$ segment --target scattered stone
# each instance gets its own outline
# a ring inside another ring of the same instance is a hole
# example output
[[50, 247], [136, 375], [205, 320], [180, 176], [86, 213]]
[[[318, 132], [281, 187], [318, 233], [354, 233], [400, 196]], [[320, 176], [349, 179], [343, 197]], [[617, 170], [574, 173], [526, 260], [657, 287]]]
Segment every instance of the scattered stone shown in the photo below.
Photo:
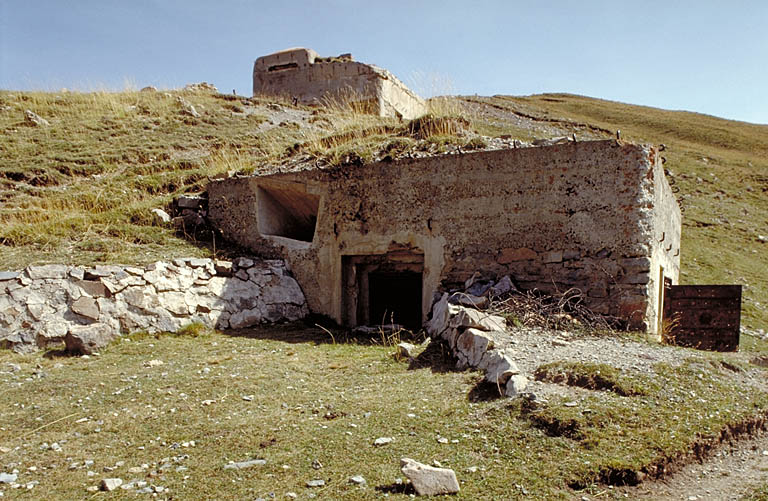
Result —
[[477, 308], [485, 308], [488, 304], [488, 298], [483, 296], [484, 297], [480, 297], [467, 293], [455, 293], [450, 296], [449, 301], [453, 304], [455, 304]]
[[236, 470], [249, 468], [255, 466], [262, 466], [266, 464], [266, 460], [262, 459], [255, 459], [246, 461], [238, 462], [232, 462], [227, 464], [222, 467], [226, 470], [230, 470], [232, 469]]
[[495, 297], [502, 296], [507, 294], [512, 291], [516, 290], [513, 284], [509, 275], [506, 275], [490, 288], [490, 294]]
[[349, 478], [349, 482], [355, 484], [360, 485], [364, 485], [368, 482], [366, 480], [363, 476], [359, 475], [354, 476]]
[[30, 266], [26, 268], [27, 275], [31, 280], [65, 278], [67, 274], [67, 266], [53, 264], [52, 265]]
[[418, 495], [427, 496], [431, 496], [457, 493], [460, 489], [454, 470], [443, 468], [438, 468], [423, 464], [409, 458], [401, 458], [401, 471], [411, 482]]
[[117, 336], [110, 326], [102, 323], [95, 323], [87, 326], [76, 326], [70, 327], [69, 331], [64, 339], [67, 351], [71, 353], [76, 353], [84, 355], [92, 355], [100, 349], [105, 347]]
[[50, 124], [49, 122], [35, 113], [30, 110], [25, 110], [25, 122], [30, 125], [35, 126], [49, 126]]
[[161, 209], [156, 208], [151, 211], [154, 216], [156, 224], [166, 224], [171, 221], [171, 217], [168, 213]]
[[164, 364], [165, 363], [161, 360], [155, 359], [145, 362], [144, 366], [149, 368], [156, 367]]
[[397, 349], [395, 353], [395, 357], [397, 360], [410, 359], [414, 358], [414, 354], [416, 346], [410, 343], [402, 342], [397, 345]]
[[115, 490], [123, 484], [123, 480], [120, 478], [106, 478], [101, 480], [101, 490], [109, 492]]
[[218, 92], [218, 89], [212, 84], [204, 82], [188, 84], [184, 87], [184, 91], [194, 92], [198, 92], [202, 91], [209, 92]]
[[18, 477], [17, 474], [9, 473], [0, 473], [0, 483], [8, 483], [8, 484], [12, 483], [16, 481]]
[[186, 114], [195, 118], [199, 118], [201, 116], [196, 110], [194, 106], [188, 101], [180, 96], [177, 96], [177, 101], [180, 105], [182, 109], [182, 114]]
[[306, 482], [306, 486], [309, 488], [314, 488], [321, 487], [325, 486], [325, 481], [321, 479], [313, 479], [315, 480], [310, 480]]
[[395, 440], [394, 439], [393, 437], [381, 437], [376, 439], [373, 443], [374, 446], [383, 446], [391, 443]]
[[72, 311], [87, 318], [94, 320], [98, 320], [100, 315], [98, 305], [95, 299], [90, 297], [82, 296], [73, 302], [71, 306]]
[[579, 404], [575, 401], [568, 401], [570, 402], [565, 402], [563, 405], [566, 407], [577, 407], [578, 405]]
[[515, 397], [523, 393], [527, 387], [528, 383], [528, 379], [523, 375], [517, 374], [519, 375], [512, 375], [507, 382], [505, 389], [505, 395], [509, 397]]

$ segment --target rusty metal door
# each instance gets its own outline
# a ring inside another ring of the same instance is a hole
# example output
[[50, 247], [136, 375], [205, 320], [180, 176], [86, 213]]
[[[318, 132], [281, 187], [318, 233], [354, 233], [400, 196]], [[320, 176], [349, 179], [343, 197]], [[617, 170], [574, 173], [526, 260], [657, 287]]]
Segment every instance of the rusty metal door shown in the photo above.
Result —
[[739, 341], [742, 285], [677, 285], [665, 287], [663, 307], [663, 337], [665, 342], [682, 346], [714, 351], [738, 351]]

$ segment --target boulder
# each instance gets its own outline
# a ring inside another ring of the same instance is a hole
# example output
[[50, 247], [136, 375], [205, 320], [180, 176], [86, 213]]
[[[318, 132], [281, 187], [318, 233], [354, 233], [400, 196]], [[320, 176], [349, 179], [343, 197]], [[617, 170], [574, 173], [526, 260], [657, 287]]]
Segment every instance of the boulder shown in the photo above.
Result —
[[17, 272], [4, 271], [0, 271], [0, 281], [4, 281], [16, 279], [19, 275], [19, 273]]
[[528, 379], [523, 375], [519, 374], [515, 374], [510, 377], [507, 382], [505, 388], [505, 395], [509, 397], [514, 397], [520, 395], [526, 388], [528, 383]]
[[401, 458], [401, 471], [411, 482], [418, 495], [427, 496], [432, 496], [457, 493], [460, 489], [454, 470], [446, 468], [438, 468], [426, 465], [409, 458]]
[[199, 118], [200, 115], [192, 104], [180, 96], [178, 95], [177, 100], [181, 107], [182, 114], [188, 115], [195, 118]]
[[494, 285], [490, 289], [490, 294], [495, 297], [502, 296], [516, 289], [513, 284], [509, 275], [507, 275], [502, 278]]
[[472, 328], [468, 328], [457, 338], [456, 345], [457, 357], [459, 358], [458, 367], [477, 367], [480, 363], [487, 350], [493, 347], [493, 339], [484, 331]]
[[50, 264], [52, 265], [30, 266], [26, 269], [28, 277], [33, 280], [42, 279], [50, 279], [65, 278], [67, 274], [67, 267], [64, 265]]
[[485, 331], [504, 331], [506, 322], [503, 317], [493, 315], [469, 308], [458, 306], [455, 314], [451, 316], [449, 323], [449, 327], [462, 328], [473, 328]]
[[25, 110], [25, 122], [30, 125], [35, 126], [49, 126], [50, 124], [49, 122], [35, 113], [30, 110]]
[[449, 295], [445, 292], [440, 299], [433, 305], [431, 319], [427, 322], [425, 327], [429, 335], [434, 338], [439, 337], [442, 332], [447, 328], [450, 320], [453, 309], [449, 303], [448, 300]]
[[488, 298], [483, 296], [477, 296], [472, 294], [466, 293], [454, 293], [450, 296], [449, 301], [453, 304], [478, 308], [485, 308], [488, 304]]
[[100, 490], [109, 492], [115, 490], [123, 484], [123, 480], [119, 478], [105, 478], [101, 480]]
[[111, 341], [117, 337], [116, 332], [108, 325], [101, 323], [96, 323], [86, 326], [76, 326], [70, 327], [69, 331], [64, 339], [67, 351], [73, 353], [90, 355], [107, 346]]
[[408, 360], [413, 359], [416, 348], [416, 346], [410, 343], [402, 342], [397, 345], [397, 349], [395, 353], [395, 359], [400, 360], [404, 359]]
[[169, 223], [171, 221], [171, 217], [168, 213], [161, 209], [156, 208], [151, 211], [154, 217], [156, 223], [161, 225]]
[[505, 351], [496, 349], [486, 351], [483, 355], [480, 362], [476, 368], [486, 371], [484, 379], [490, 383], [504, 386], [512, 376], [520, 373], [519, 369], [514, 361], [507, 355]]
[[90, 319], [95, 320], [99, 320], [100, 312], [96, 301], [93, 297], [82, 296], [73, 302], [70, 309], [75, 313]]

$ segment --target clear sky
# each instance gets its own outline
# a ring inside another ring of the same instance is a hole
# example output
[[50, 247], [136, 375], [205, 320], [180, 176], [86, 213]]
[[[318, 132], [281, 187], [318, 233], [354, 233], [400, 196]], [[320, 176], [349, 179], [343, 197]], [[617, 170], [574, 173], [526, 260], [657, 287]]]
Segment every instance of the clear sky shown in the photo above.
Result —
[[0, 0], [0, 89], [122, 90], [127, 85], [173, 88], [200, 81], [210, 81], [222, 91], [250, 95], [253, 59], [289, 47], [311, 47], [325, 57], [351, 51], [356, 60], [385, 67], [422, 94], [523, 95], [546, 92], [566, 92], [671, 109], [683, 109], [768, 125], [768, 0], [666, 0], [662, 1], [596, 0], [542, 1], [519, 0], [317, 0]]

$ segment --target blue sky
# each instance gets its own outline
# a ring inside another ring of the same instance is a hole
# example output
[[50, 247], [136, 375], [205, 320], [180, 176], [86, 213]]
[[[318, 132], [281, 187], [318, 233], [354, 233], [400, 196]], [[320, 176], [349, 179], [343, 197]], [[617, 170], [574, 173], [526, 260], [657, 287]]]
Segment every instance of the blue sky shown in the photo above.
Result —
[[351, 52], [357, 60], [385, 67], [422, 94], [524, 95], [545, 92], [566, 92], [671, 109], [682, 109], [768, 125], [768, 1], [740, 1], [591, 1], [391, 0], [385, 1], [109, 0], [0, 0], [0, 89], [43, 89], [112, 90], [149, 85], [171, 88], [208, 80], [222, 91], [250, 95], [252, 63], [256, 57], [293, 46], [312, 47], [323, 56]]

